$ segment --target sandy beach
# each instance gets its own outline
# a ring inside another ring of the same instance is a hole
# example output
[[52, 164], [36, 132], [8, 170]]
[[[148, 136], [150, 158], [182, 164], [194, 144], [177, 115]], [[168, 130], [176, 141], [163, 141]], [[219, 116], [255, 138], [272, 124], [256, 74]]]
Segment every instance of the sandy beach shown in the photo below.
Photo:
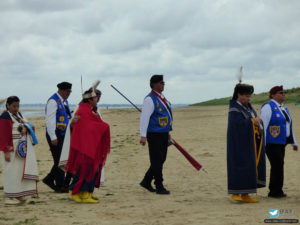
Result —
[[[148, 192], [138, 185], [149, 165], [148, 149], [139, 145], [139, 113], [134, 109], [102, 109], [101, 113], [105, 121], [109, 123], [111, 128], [111, 151], [105, 169], [105, 186], [95, 190], [95, 194], [100, 200], [100, 204], [79, 204], [72, 201], [68, 194], [56, 194], [41, 182], [38, 183], [39, 197], [27, 197], [29, 203], [24, 206], [4, 206], [3, 190], [0, 190], [0, 224], [80, 224], [91, 225], [95, 224], [108, 225], [181, 225], [185, 224], [194, 225], [203, 224], [207, 225], [226, 224], [264, 224], [264, 219], [269, 219], [269, 209], [289, 209], [293, 210], [292, 218], [300, 219], [300, 152], [294, 152], [291, 146], [287, 147], [285, 162], [285, 181], [284, 190], [289, 196], [284, 199], [267, 198], [268, 188], [259, 189], [257, 195], [253, 196], [261, 202], [254, 204], [246, 204], [233, 202], [227, 192], [226, 151], [226, 135], [228, 106], [218, 106], [216, 107], [187, 107], [175, 109], [172, 137], [183, 146], [204, 166], [208, 173], [195, 170], [174, 146], [170, 147], [164, 169], [165, 186], [172, 192], [170, 196], [162, 196]], [[37, 136], [40, 142], [35, 149], [38, 160], [40, 179], [44, 178], [52, 166], [52, 158], [45, 137], [45, 120], [41, 118], [29, 120], [36, 125]], [[296, 139], [300, 144], [300, 108], [293, 105], [288, 105], [294, 121], [294, 131]], [[267, 181], [269, 181], [269, 170], [270, 166], [267, 159]], [[2, 187], [2, 177], [0, 172], [0, 187]], [[259, 109], [260, 105], [254, 108]]]

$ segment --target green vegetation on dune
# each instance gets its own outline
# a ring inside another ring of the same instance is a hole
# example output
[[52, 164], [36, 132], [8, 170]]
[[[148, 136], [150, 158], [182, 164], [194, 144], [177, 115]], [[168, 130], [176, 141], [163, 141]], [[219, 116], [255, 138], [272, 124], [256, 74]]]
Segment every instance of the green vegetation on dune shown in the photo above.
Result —
[[[202, 102], [190, 105], [191, 106], [211, 106], [224, 105], [228, 105], [229, 101], [232, 98], [230, 97], [226, 97], [224, 98], [214, 99], [207, 101]], [[300, 87], [297, 88], [287, 89], [287, 95], [286, 93], [287, 100], [286, 98], [285, 104], [291, 103], [295, 103], [300, 104]], [[267, 92], [263, 92], [265, 93], [255, 94], [253, 95], [251, 99], [251, 103], [254, 104], [263, 104], [269, 101], [269, 93]]]

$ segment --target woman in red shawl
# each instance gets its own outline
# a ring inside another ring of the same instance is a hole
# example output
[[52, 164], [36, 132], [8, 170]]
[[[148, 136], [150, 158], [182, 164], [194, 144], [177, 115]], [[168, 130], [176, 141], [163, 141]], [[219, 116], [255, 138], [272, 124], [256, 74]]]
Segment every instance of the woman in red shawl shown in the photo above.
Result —
[[110, 150], [110, 132], [109, 125], [102, 120], [100, 116], [93, 111], [93, 108], [97, 107], [97, 103], [98, 99], [94, 88], [87, 91], [83, 94], [83, 99], [75, 115], [75, 124], [74, 122], [71, 136], [70, 153], [67, 165], [66, 166], [67, 171], [73, 174], [73, 181], [69, 188], [73, 200], [77, 202], [86, 203], [98, 203], [99, 201], [92, 196], [95, 187], [100, 187], [100, 181], [101, 171], [105, 163], [106, 158]]

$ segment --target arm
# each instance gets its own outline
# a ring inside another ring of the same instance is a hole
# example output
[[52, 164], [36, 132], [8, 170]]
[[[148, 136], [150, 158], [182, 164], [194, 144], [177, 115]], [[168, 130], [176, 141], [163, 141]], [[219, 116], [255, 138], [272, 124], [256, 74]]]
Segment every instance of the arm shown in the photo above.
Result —
[[263, 123], [264, 129], [265, 141], [266, 139], [267, 129], [269, 125], [270, 121], [271, 120], [272, 112], [271, 108], [269, 104], [266, 104], [262, 107], [261, 112], [261, 119]]
[[57, 138], [55, 133], [56, 127], [56, 119], [57, 103], [55, 102], [56, 101], [52, 99], [48, 101], [46, 108], [46, 122], [47, 132], [50, 137], [52, 143], [54, 146], [56, 141], [57, 143]]
[[[298, 151], [298, 146], [294, 135], [293, 132], [291, 132], [292, 137], [292, 138], [294, 141], [294, 143], [290, 144], [293, 146], [293, 150], [296, 151]], [[291, 126], [291, 131], [292, 131], [292, 124]]]
[[10, 160], [10, 152], [14, 151], [13, 150], [12, 131], [12, 121], [8, 119], [0, 119], [0, 151], [4, 151], [4, 155], [5, 161], [9, 162]]
[[146, 136], [149, 123], [150, 118], [152, 114], [154, 111], [154, 105], [152, 100], [151, 97], [146, 97], [144, 100], [143, 105], [142, 112], [140, 120], [140, 137], [141, 135], [140, 143], [143, 145], [147, 144], [146, 143]]

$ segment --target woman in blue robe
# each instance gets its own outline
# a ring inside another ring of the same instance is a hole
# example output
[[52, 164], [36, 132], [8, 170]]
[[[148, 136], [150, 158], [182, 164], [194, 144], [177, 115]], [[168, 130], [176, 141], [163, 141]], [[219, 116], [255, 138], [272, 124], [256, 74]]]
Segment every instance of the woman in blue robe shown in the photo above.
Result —
[[228, 186], [228, 193], [232, 195], [233, 200], [251, 203], [258, 202], [258, 200], [252, 199], [249, 194], [258, 192], [256, 188], [265, 187], [266, 175], [265, 159], [264, 138], [262, 123], [256, 112], [250, 103], [251, 95], [253, 94], [254, 90], [253, 86], [240, 83], [236, 85], [233, 96], [230, 102], [228, 121], [227, 140], [227, 164]]

